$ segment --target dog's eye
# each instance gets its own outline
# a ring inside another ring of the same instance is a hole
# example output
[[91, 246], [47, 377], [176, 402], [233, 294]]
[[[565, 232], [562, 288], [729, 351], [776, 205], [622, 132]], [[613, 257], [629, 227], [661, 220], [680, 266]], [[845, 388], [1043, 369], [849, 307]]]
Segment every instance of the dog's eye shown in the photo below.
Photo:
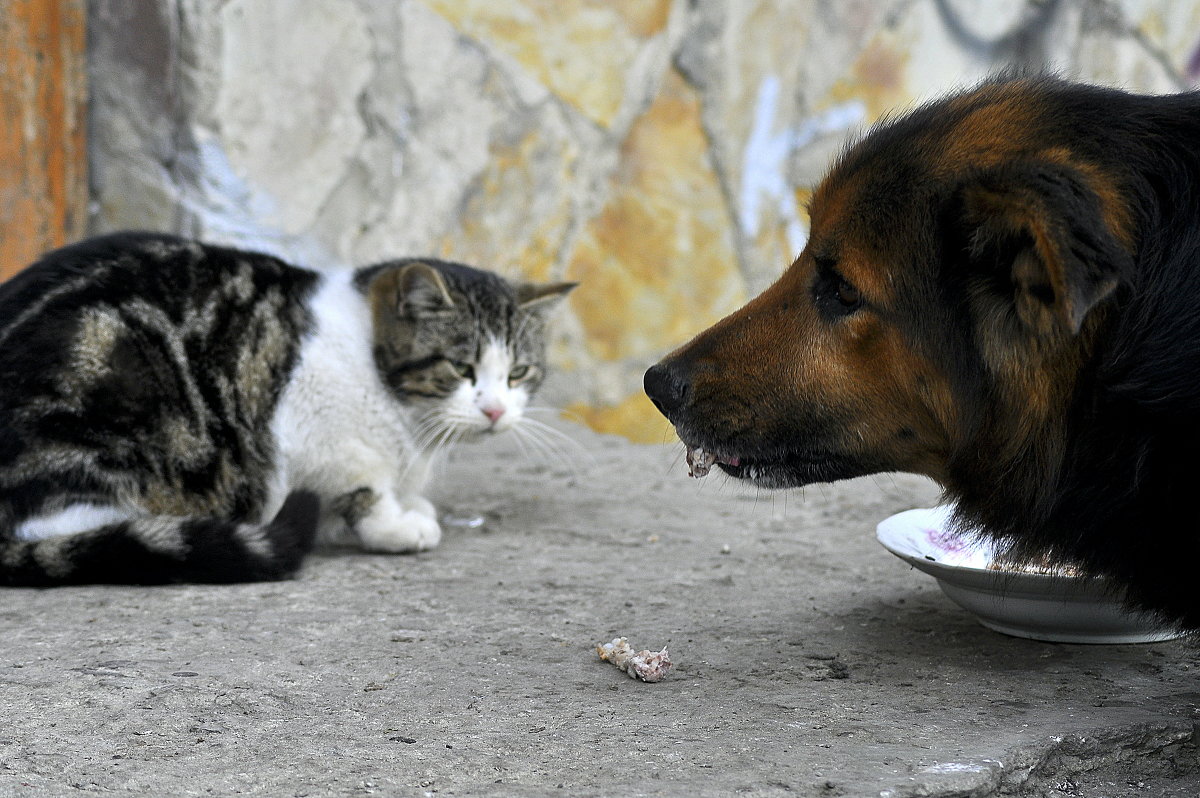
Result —
[[837, 298], [842, 307], [848, 310], [855, 309], [862, 304], [862, 297], [860, 291], [853, 285], [843, 278], [837, 278], [837, 284], [835, 289]]
[[820, 269], [813, 289], [814, 301], [831, 319], [852, 314], [858, 311], [866, 302], [856, 286], [832, 268]]

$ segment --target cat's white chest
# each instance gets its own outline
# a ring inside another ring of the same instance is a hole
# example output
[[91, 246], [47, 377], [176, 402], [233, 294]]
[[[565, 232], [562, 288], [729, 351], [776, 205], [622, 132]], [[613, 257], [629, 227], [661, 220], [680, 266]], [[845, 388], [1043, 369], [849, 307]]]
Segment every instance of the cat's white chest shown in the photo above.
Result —
[[273, 424], [280, 466], [272, 498], [280, 505], [288, 492], [299, 488], [314, 490], [325, 500], [385, 479], [401, 492], [420, 492], [428, 472], [413, 441], [406, 408], [389, 393], [378, 376], [371, 350], [372, 340], [369, 309], [361, 293], [351, 284], [351, 273], [327, 274], [311, 303], [316, 329], [303, 340], [294, 373], [283, 394]]

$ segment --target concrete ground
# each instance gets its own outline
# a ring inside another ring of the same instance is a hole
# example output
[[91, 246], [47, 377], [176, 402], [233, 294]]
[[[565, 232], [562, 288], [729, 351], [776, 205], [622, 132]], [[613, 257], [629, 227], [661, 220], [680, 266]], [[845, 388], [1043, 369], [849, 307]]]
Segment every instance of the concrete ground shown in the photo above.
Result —
[[[908, 476], [883, 477], [778, 494], [752, 492], [715, 474], [702, 481], [688, 480], [680, 446], [640, 447], [570, 426], [571, 463], [527, 459], [510, 440], [458, 450], [434, 493], [450, 519], [484, 518], [482, 526], [452, 525], [438, 550], [400, 558], [330, 551], [314, 557], [295, 582], [227, 587], [112, 588], [2, 591], [0, 795], [71, 795], [88, 792], [161, 796], [491, 795], [868, 796], [1061, 796], [1121, 798], [1200, 794], [1195, 732], [1200, 696], [1195, 640], [1116, 646], [1060, 645], [1005, 637], [983, 628], [944, 597], [933, 580], [888, 554], [873, 539], [878, 519], [937, 499], [931, 484]], [[597, 658], [593, 646], [620, 634], [639, 647], [668, 647], [677, 668], [660, 684], [638, 683]]]

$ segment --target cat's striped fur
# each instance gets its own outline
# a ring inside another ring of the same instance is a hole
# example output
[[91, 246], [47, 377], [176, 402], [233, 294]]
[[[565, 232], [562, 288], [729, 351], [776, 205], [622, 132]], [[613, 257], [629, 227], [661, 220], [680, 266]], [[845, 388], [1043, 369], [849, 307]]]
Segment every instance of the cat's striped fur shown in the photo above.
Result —
[[435, 444], [512, 425], [542, 376], [542, 315], [571, 285], [517, 286], [487, 272], [435, 261], [394, 261], [354, 272], [318, 272], [292, 266], [276, 258], [156, 234], [130, 233], [101, 237], [53, 252], [0, 287], [0, 584], [227, 582], [282, 578], [294, 573], [318, 532], [331, 538], [354, 537], [370, 550], [401, 551], [433, 546], [441, 535], [433, 508], [421, 495]]

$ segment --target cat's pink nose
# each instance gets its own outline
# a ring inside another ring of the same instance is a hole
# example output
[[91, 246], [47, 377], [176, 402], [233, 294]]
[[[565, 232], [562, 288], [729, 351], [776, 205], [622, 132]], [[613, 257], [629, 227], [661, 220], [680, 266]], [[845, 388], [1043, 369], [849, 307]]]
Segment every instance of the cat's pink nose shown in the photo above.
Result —
[[494, 425], [505, 413], [505, 409], [500, 406], [486, 406], [480, 409]]

